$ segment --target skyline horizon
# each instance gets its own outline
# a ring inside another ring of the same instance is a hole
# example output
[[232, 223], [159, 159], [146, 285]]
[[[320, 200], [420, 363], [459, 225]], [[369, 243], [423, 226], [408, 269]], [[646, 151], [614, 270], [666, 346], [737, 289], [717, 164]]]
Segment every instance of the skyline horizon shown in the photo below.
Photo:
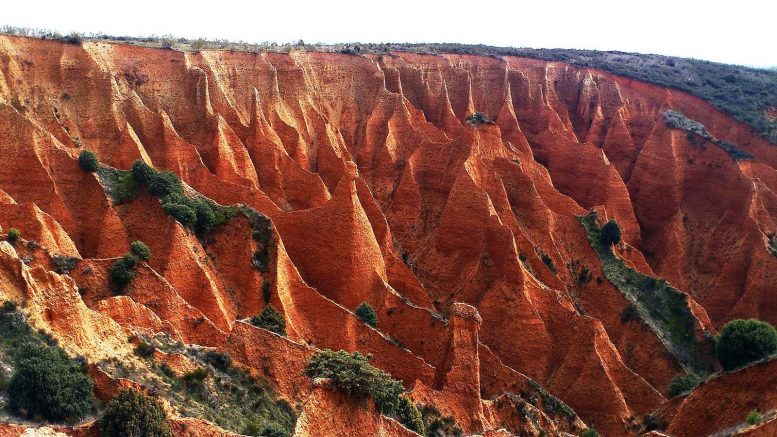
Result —
[[[631, 54], [649, 56], [660, 56], [670, 58], [678, 58], [760, 70], [777, 71], [777, 63], [761, 65], [732, 63], [709, 59], [653, 52], [630, 51], [617, 49], [595, 49], [572, 47], [549, 47], [514, 45], [496, 45], [472, 42], [430, 41], [323, 41], [317, 40], [307, 41], [300, 39], [287, 41], [257, 40], [242, 40], [223, 38], [186, 37], [174, 34], [116, 34], [100, 31], [83, 32], [76, 30], [63, 31], [59, 29], [23, 26], [18, 26], [0, 23], [0, 35], [6, 35], [46, 39], [40, 33], [48, 33], [61, 37], [65, 37], [76, 34], [85, 39], [104, 39], [107, 43], [124, 44], [129, 44], [136, 40], [172, 38], [177, 41], [183, 39], [191, 42], [199, 39], [209, 42], [221, 42], [231, 44], [249, 44], [263, 46], [270, 46], [274, 44], [280, 46], [291, 46], [300, 45], [300, 41], [307, 46], [347, 46], [356, 44], [375, 45], [404, 45], [408, 46], [425, 45], [458, 45], [474, 47], [479, 46], [500, 49], [560, 50], [583, 51]], [[25, 34], [15, 33], [14, 30], [27, 30], [34, 34]], [[221, 50], [212, 48], [206, 50]]]
[[406, 43], [415, 44], [448, 43], [502, 47], [588, 50], [661, 55], [750, 67], [772, 69], [777, 67], [777, 52], [764, 50], [770, 39], [771, 18], [777, 11], [777, 5], [762, 4], [756, 0], [742, 0], [735, 9], [724, 3], [705, 3], [702, 8], [691, 2], [657, 0], [649, 4], [626, 4], [613, 0], [599, 0], [583, 3], [572, 0], [558, 0], [551, 9], [541, 2], [493, 0], [487, 4], [477, 5], [461, 1], [429, 1], [395, 0], [388, 8], [353, 0], [331, 0], [325, 3], [303, 1], [290, 5], [275, 3], [248, 4], [230, 0], [223, 0], [216, 5], [198, 0], [161, 2], [150, 0], [135, 0], [131, 6], [121, 8], [118, 12], [95, 0], [74, 0], [66, 4], [52, 0], [33, 0], [23, 3], [11, 3], [4, 8], [3, 24], [38, 29], [49, 29], [64, 34], [72, 32], [140, 37], [172, 35], [176, 37], [253, 43], [274, 42], [281, 44], [302, 41], [329, 44], [354, 43]]

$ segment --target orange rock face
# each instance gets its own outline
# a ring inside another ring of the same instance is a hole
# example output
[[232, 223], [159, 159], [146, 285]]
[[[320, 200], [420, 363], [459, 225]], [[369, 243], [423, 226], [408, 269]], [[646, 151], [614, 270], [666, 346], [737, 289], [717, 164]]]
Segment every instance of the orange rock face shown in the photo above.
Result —
[[[633, 420], [664, 407], [670, 432], [696, 436], [728, 427], [740, 413], [693, 420], [711, 397], [666, 401], [668, 383], [683, 366], [667, 348], [664, 336], [644, 324], [622, 321], [630, 301], [605, 277], [604, 268], [577, 217], [592, 209], [620, 223], [625, 243], [616, 255], [631, 269], [666, 280], [687, 295], [693, 325], [711, 332], [733, 317], [757, 317], [777, 324], [777, 259], [768, 252], [768, 235], [777, 231], [777, 148], [703, 102], [687, 95], [597, 71], [530, 59], [399, 53], [357, 56], [329, 53], [179, 52], [93, 42], [77, 45], [0, 35], [0, 235], [15, 226], [23, 235], [15, 244], [0, 241], [0, 298], [19, 302], [33, 325], [52, 333], [68, 351], [93, 361], [131, 356], [130, 336], [163, 333], [173, 340], [227, 351], [236, 365], [273, 384], [287, 401], [302, 408], [295, 435], [413, 435], [397, 422], [305, 377], [304, 368], [316, 349], [340, 349], [371, 354], [373, 364], [402, 381], [411, 398], [455, 419], [467, 433], [505, 434], [578, 433], [590, 425], [605, 435], [627, 435]], [[127, 170], [136, 159], [179, 175], [189, 195], [197, 192], [221, 205], [242, 205], [238, 213], [206, 235], [196, 235], [164, 213], [159, 200], [142, 189], [129, 201], [114, 203], [110, 178], [80, 170], [76, 159], [82, 150], [92, 150], [104, 166]], [[754, 161], [735, 161], [715, 144], [698, 144], [664, 123], [663, 111], [680, 110], [720, 138], [755, 156]], [[109, 286], [109, 268], [135, 239], [151, 247], [151, 260], [137, 263], [134, 280], [117, 297]], [[286, 337], [246, 324], [269, 303], [286, 319]], [[220, 435], [221, 431], [194, 420], [175, 426], [179, 435]], [[377, 328], [366, 325], [352, 313], [366, 301], [379, 315]], [[53, 273], [55, 254], [80, 259], [68, 274]], [[104, 399], [123, 383], [97, 374]], [[470, 125], [465, 118], [478, 110], [494, 118], [494, 124]], [[188, 369], [179, 358], [158, 354], [157, 359]], [[759, 408], [777, 408], [777, 400], [764, 398]]]

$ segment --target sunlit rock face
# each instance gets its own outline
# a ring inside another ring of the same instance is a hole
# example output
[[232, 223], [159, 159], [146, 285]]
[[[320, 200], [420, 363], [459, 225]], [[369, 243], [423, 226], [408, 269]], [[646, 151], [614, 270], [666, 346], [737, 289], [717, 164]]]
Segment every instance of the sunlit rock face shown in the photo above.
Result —
[[[613, 251], [623, 268], [666, 281], [685, 295], [692, 340], [700, 344], [731, 318], [756, 317], [777, 324], [777, 259], [768, 252], [769, 234], [777, 231], [777, 149], [702, 101], [685, 94], [593, 70], [525, 58], [394, 53], [357, 56], [333, 53], [295, 52], [290, 54], [213, 51], [190, 53], [93, 42], [78, 45], [0, 35], [0, 229], [19, 228], [23, 239], [15, 244], [0, 243], [0, 297], [20, 302], [32, 325], [50, 332], [66, 350], [94, 362], [110, 358], [135, 361], [127, 336], [164, 333], [173, 340], [228, 351], [236, 365], [271, 383], [286, 400], [301, 407], [296, 435], [412, 435], [369, 404], [354, 403], [325, 382], [312, 382], [303, 371], [315, 349], [341, 349], [372, 354], [371, 363], [402, 381], [411, 398], [454, 418], [466, 433], [577, 433], [588, 424], [606, 435], [625, 435], [630, 424], [664, 404], [670, 379], [683, 367], [664, 333], [649, 324], [622, 319], [630, 300], [610, 279], [579, 218], [595, 209], [598, 222], [617, 219], [624, 239]], [[107, 178], [80, 170], [77, 159], [82, 150], [94, 151], [102, 165], [127, 171], [137, 159], [180, 176], [189, 195], [198, 193], [221, 205], [241, 205], [240, 212], [204, 236], [195, 234], [163, 212], [159, 199], [140, 189], [130, 201], [115, 203]], [[153, 255], [120, 297], [111, 292], [108, 269], [135, 239], [145, 241]], [[664, 113], [675, 109], [755, 159], [737, 160], [719, 146], [667, 125]], [[670, 427], [694, 436], [731, 425], [685, 418], [699, 403], [690, 398], [672, 407]], [[538, 387], [569, 405], [574, 415], [559, 417], [544, 398], [535, 402], [534, 422], [518, 413], [518, 399]], [[287, 334], [284, 338], [246, 323], [270, 303], [285, 316]], [[379, 314], [377, 329], [362, 323], [352, 312], [365, 301]], [[81, 259], [69, 273], [58, 274], [53, 258], [59, 255]], [[217, 434], [222, 431], [203, 422], [177, 423], [175, 427]], [[268, 239], [258, 242], [252, 213], [266, 217]], [[265, 249], [267, 263], [258, 269], [251, 259]], [[469, 119], [476, 111], [486, 115], [485, 124]]]

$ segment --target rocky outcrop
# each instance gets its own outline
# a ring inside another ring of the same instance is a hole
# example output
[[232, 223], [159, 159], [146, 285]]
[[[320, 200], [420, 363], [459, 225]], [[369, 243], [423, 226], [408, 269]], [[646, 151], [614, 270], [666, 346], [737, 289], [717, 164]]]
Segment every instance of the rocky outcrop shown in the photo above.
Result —
[[[471, 432], [579, 432], [587, 423], [606, 435], [622, 435], [633, 421], [664, 404], [668, 383], [683, 365], [669, 352], [661, 333], [621, 317], [630, 302], [608, 277], [578, 218], [591, 209], [620, 223], [625, 243], [614, 255], [635, 272], [664, 279], [686, 295], [692, 324], [712, 331], [733, 317], [757, 317], [777, 323], [772, 285], [777, 281], [777, 259], [769, 252], [770, 234], [777, 232], [777, 150], [743, 126], [688, 95], [594, 70], [532, 59], [398, 53], [357, 56], [299, 51], [288, 54], [211, 51], [188, 53], [90, 41], [80, 45], [0, 35], [0, 228], [20, 228], [23, 238], [14, 244], [0, 243], [1, 298], [21, 302], [33, 325], [52, 333], [69, 352], [94, 360], [131, 360], [129, 336], [163, 333], [172, 340], [228, 351], [237, 366], [273, 384], [287, 401], [304, 405], [296, 433], [311, 436], [318, 430], [348, 435], [354, 422], [379, 435], [409, 433], [395, 422], [311, 382], [302, 372], [315, 349], [341, 349], [372, 354], [372, 364], [395, 375], [418, 402], [431, 403]], [[116, 203], [117, 181], [80, 170], [76, 158], [83, 149], [93, 151], [104, 166], [127, 170], [136, 159], [179, 175], [190, 195], [201, 195], [220, 205], [242, 205], [234, 215], [206, 235], [194, 233], [164, 213], [159, 200], [141, 188], [131, 199]], [[151, 247], [152, 258], [135, 266], [135, 279], [119, 294], [109, 286], [108, 270], [136, 239]], [[721, 147], [666, 124], [664, 112], [674, 109], [703, 124], [710, 135], [751, 155], [753, 160], [737, 161]], [[286, 320], [287, 338], [245, 323], [271, 303]], [[573, 413], [555, 417], [542, 400], [527, 404], [521, 392], [559, 398]], [[691, 421], [680, 410], [673, 415], [693, 434], [728, 423]], [[366, 326], [352, 312], [365, 301], [379, 314], [377, 327]], [[68, 274], [54, 274], [54, 254], [81, 259]], [[472, 125], [466, 116], [483, 111], [495, 124]]]

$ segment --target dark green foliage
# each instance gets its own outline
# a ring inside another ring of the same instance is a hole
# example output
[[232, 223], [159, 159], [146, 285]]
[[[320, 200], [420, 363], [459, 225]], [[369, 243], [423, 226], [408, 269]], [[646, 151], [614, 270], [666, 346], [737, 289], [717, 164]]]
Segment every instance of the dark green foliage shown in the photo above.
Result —
[[750, 411], [746, 417], [746, 422], [750, 425], [756, 425], [760, 423], [763, 419], [763, 415], [756, 409]]
[[648, 431], [664, 429], [665, 425], [657, 415], [649, 414], [645, 415], [643, 419], [644, 431]]
[[77, 264], [80, 260], [79, 258], [71, 257], [60, 255], [55, 255], [52, 257], [52, 261], [56, 267], [56, 272], [60, 274], [68, 274], [75, 268]]
[[99, 421], [99, 425], [102, 436], [107, 437], [123, 437], [127, 436], [150, 437], [172, 437], [173, 433], [168, 423], [165, 410], [160, 402], [137, 391], [124, 389], [120, 392], [118, 396], [109, 402], [102, 416]]
[[138, 160], [133, 163], [132, 169], [132, 173], [136, 181], [140, 184], [147, 187], [151, 184], [154, 179], [156, 175], [157, 171], [151, 167], [141, 160]]
[[211, 204], [201, 199], [199, 199], [194, 202], [195, 217], [196, 215], [195, 230], [199, 233], [209, 233], [216, 224], [216, 215], [213, 210]]
[[369, 325], [377, 329], [378, 319], [377, 314], [373, 308], [366, 302], [362, 302], [359, 306], [355, 312], [355, 314], [360, 320]]
[[251, 264], [255, 268], [260, 272], [264, 273], [269, 270], [269, 251], [267, 246], [263, 246], [262, 248], [255, 251], [252, 257]]
[[112, 265], [109, 270], [110, 282], [117, 289], [122, 289], [130, 283], [134, 279], [135, 275], [134, 268], [137, 262], [137, 258], [131, 254], [126, 254]]
[[739, 161], [754, 160], [755, 156], [745, 151], [741, 150], [735, 145], [717, 138], [710, 134], [704, 125], [697, 121], [689, 118], [679, 111], [668, 110], [662, 114], [668, 127], [675, 129], [679, 129], [688, 132], [689, 139], [695, 146], [697, 143], [696, 136], [697, 136], [716, 145], [731, 156], [734, 160]]
[[343, 351], [322, 350], [314, 354], [306, 369], [306, 374], [312, 378], [329, 378], [335, 386], [349, 397], [358, 398], [371, 398], [382, 413], [396, 418], [406, 427], [423, 433], [423, 422], [418, 420], [422, 418], [416, 407], [403, 396], [404, 389], [400, 381], [393, 379], [389, 374], [370, 365], [367, 357], [357, 352], [350, 353]]
[[294, 409], [278, 395], [277, 391], [267, 382], [253, 377], [239, 367], [231, 365], [231, 359], [228, 354], [198, 346], [187, 347], [171, 340], [167, 337], [154, 336], [140, 338], [165, 353], [178, 353], [187, 357], [199, 370], [187, 376], [179, 376], [166, 365], [150, 362], [147, 371], [124, 362], [112, 361], [100, 366], [114, 377], [130, 378], [145, 387], [152, 387], [156, 395], [167, 400], [183, 417], [195, 417], [210, 421], [230, 431], [257, 436], [266, 428], [274, 423], [287, 432], [283, 435], [290, 436], [296, 420]]
[[242, 433], [250, 436], [273, 437], [287, 437], [291, 435], [291, 431], [282, 425], [275, 422], [271, 422], [268, 424], [262, 424], [258, 422], [251, 422]]
[[674, 376], [669, 386], [668, 390], [669, 398], [688, 393], [705, 380], [703, 377], [693, 372], [685, 374], [679, 374]]
[[630, 302], [624, 309], [621, 313], [621, 322], [625, 324], [633, 320], [639, 320], [640, 316], [636, 306]]
[[414, 403], [407, 396], [400, 396], [394, 416], [405, 427], [422, 435], [425, 435], [425, 424], [421, 413]]
[[232, 359], [229, 353], [212, 350], [206, 352], [202, 360], [211, 365], [215, 368], [221, 371], [226, 371], [230, 368], [232, 364]]
[[621, 231], [619, 226], [615, 220], [611, 219], [602, 227], [601, 231], [601, 235], [602, 243], [606, 245], [611, 245], [620, 243], [621, 237]]
[[105, 167], [99, 170], [98, 174], [104, 182], [108, 193], [117, 204], [127, 202], [135, 196], [138, 188], [138, 183], [134, 172], [130, 171], [124, 171], [116, 170]]
[[471, 125], [476, 127], [480, 126], [484, 124], [495, 124], [494, 120], [490, 117], [481, 112], [477, 112], [466, 117], [466, 121]]
[[643, 274], [632, 269], [613, 253], [610, 245], [604, 244], [601, 230], [597, 225], [595, 211], [578, 218], [588, 234], [589, 241], [601, 262], [604, 275], [624, 296], [630, 302], [636, 306], [639, 314], [649, 328], [655, 331], [656, 335], [664, 339], [667, 348], [685, 368], [701, 373], [710, 372], [714, 358], [706, 352], [708, 348], [697, 340], [695, 333], [698, 324], [689, 306], [687, 296], [664, 281]]
[[716, 345], [716, 352], [719, 360], [724, 369], [731, 370], [777, 353], [777, 330], [769, 323], [753, 319], [744, 320], [739, 319], [728, 322], [722, 329]]
[[80, 45], [82, 42], [82, 35], [76, 32], [71, 32], [71, 33], [67, 35], [62, 38], [62, 41], [68, 44], [73, 44]]
[[183, 194], [183, 188], [180, 180], [174, 172], [168, 171], [164, 171], [162, 172], [156, 172], [149, 182], [146, 186], [150, 194], [159, 197], [164, 197], [170, 194]]
[[57, 422], [76, 422], [92, 412], [94, 405], [94, 400], [92, 392], [93, 384], [87, 375], [82, 364], [70, 359], [60, 348], [29, 342], [21, 347], [23, 353], [16, 363], [16, 370], [7, 385], [8, 407], [13, 412], [24, 415], [29, 418], [41, 418]]
[[145, 341], [141, 341], [134, 349], [135, 354], [143, 358], [150, 358], [153, 354], [155, 348]]
[[164, 203], [162, 204], [164, 212], [172, 217], [186, 227], [192, 227], [196, 222], [196, 214], [193, 209], [185, 205], [179, 204]]
[[264, 303], [268, 303], [270, 301], [271, 297], [271, 284], [270, 282], [265, 280], [262, 284], [262, 295]]
[[91, 151], [85, 150], [79, 155], [78, 162], [80, 167], [83, 171], [90, 172], [96, 172], [99, 168], [99, 163], [95, 154]]
[[13, 244], [14, 243], [19, 239], [21, 235], [19, 230], [15, 228], [11, 228], [8, 232], [7, 237], [7, 241]]
[[203, 367], [199, 367], [194, 370], [183, 375], [182, 380], [188, 391], [196, 391], [201, 389], [204, 382], [207, 378], [209, 374], [207, 370]]
[[251, 319], [251, 323], [255, 326], [271, 331], [282, 336], [286, 336], [286, 322], [284, 316], [270, 304], [267, 304], [260, 314]]
[[592, 428], [588, 428], [581, 432], [580, 437], [599, 437], [600, 435], [596, 430]]
[[458, 425], [453, 417], [447, 416], [442, 416], [441, 412], [433, 405], [428, 404], [420, 406], [420, 411], [425, 428], [426, 434], [429, 437], [438, 437], [442, 436], [447, 437], [463, 437], [464, 435], [462, 428]]
[[141, 241], [137, 240], [131, 243], [131, 253], [140, 259], [147, 261], [151, 258], [151, 251], [146, 244]]
[[149, 194], [161, 198], [162, 207], [165, 213], [171, 216], [185, 227], [192, 229], [199, 234], [208, 234], [215, 226], [225, 223], [231, 218], [238, 214], [238, 209], [234, 207], [223, 207], [203, 198], [191, 199], [184, 194], [183, 184], [175, 173], [170, 171], [160, 172], [141, 161], [137, 161], [133, 164], [131, 175], [139, 186], [145, 186]]
[[540, 257], [543, 262], [553, 274], [557, 274], [557, 269], [551, 257], [547, 254], [541, 251], [540, 256]]

